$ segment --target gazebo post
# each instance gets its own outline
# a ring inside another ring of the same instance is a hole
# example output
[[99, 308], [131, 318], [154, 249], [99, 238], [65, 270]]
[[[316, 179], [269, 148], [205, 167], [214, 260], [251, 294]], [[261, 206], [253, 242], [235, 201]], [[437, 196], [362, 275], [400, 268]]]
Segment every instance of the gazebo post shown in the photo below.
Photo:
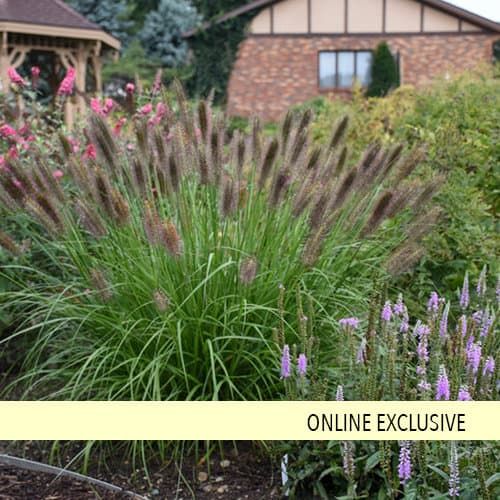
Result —
[[78, 112], [82, 115], [85, 113], [85, 100], [83, 96], [86, 90], [86, 76], [88, 53], [86, 48], [84, 44], [80, 41], [78, 48], [76, 56], [76, 76], [75, 80], [76, 86], [77, 91], [82, 92], [76, 94], [76, 107]]
[[100, 56], [101, 52], [102, 42], [99, 41], [98, 40], [94, 46], [92, 55], [91, 60], [93, 68], [95, 78], [96, 92], [97, 94], [101, 95], [103, 90], [102, 83], [102, 61]]
[[8, 51], [7, 32], [4, 31], [0, 33], [0, 79], [2, 86], [2, 91], [7, 94], [8, 88], [8, 75], [7, 71], [9, 62]]

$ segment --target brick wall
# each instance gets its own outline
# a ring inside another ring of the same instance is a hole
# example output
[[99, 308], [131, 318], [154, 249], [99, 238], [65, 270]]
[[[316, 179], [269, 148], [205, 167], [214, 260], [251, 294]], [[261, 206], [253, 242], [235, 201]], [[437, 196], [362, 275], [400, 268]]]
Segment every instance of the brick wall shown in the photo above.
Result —
[[[318, 86], [318, 52], [324, 50], [348, 50], [373, 49], [385, 37], [381, 36], [340, 37], [336, 36], [274, 36], [250, 36], [241, 43], [237, 60], [233, 69], [228, 88], [228, 112], [232, 115], [248, 116], [257, 112], [264, 120], [277, 120], [290, 105], [303, 102], [321, 93]], [[400, 52], [401, 83], [418, 85], [427, 83], [448, 69], [455, 72], [473, 68], [480, 62], [490, 62], [492, 58], [492, 43], [500, 36], [488, 34], [390, 36], [385, 38], [393, 52]]]

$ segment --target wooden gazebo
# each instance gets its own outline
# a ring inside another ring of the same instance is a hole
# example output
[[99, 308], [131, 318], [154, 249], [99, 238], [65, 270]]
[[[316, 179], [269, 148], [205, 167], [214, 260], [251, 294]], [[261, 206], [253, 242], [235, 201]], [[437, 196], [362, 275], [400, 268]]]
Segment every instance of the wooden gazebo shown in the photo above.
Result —
[[84, 99], [82, 94], [86, 92], [87, 71], [90, 64], [93, 71], [96, 93], [102, 92], [101, 70], [103, 58], [111, 56], [117, 57], [120, 46], [120, 42], [71, 8], [61, 0], [0, 0], [0, 79], [4, 93], [8, 89], [9, 81], [7, 71], [9, 67], [18, 68], [25, 60], [28, 54], [40, 54], [49, 55], [52, 62], [52, 74], [57, 75], [61, 67], [67, 70], [71, 67], [75, 68], [75, 78], [76, 96], [68, 110], [67, 120], [71, 123], [74, 111], [84, 112]]

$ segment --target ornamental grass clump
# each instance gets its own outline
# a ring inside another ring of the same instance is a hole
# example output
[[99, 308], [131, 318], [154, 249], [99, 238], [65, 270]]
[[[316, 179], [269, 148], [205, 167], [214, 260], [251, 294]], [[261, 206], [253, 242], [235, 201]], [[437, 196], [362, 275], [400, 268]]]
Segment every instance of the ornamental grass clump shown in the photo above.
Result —
[[[178, 84], [174, 86], [175, 100], [144, 105], [125, 122], [110, 113], [92, 111], [82, 133], [60, 134], [60, 175], [54, 176], [43, 153], [34, 145], [27, 154], [28, 160], [8, 158], [0, 172], [0, 200], [4, 209], [28, 227], [36, 261], [31, 261], [29, 252], [20, 257], [17, 244], [2, 234], [3, 247], [12, 253], [14, 261], [2, 271], [17, 289], [1, 296], [2, 304], [15, 311], [19, 319], [14, 336], [26, 336], [30, 342], [21, 379], [26, 389], [24, 397], [72, 399], [124, 399], [147, 400], [192, 399], [263, 399], [277, 396], [280, 376], [273, 371], [275, 353], [271, 330], [280, 322], [276, 302], [281, 283], [288, 291], [300, 287], [314, 298], [318, 317], [325, 325], [322, 343], [325, 355], [337, 349], [333, 331], [337, 304], [343, 303], [346, 311], [362, 306], [373, 272], [387, 266], [391, 272], [408, 268], [419, 245], [410, 226], [414, 217], [426, 210], [421, 201], [430, 198], [436, 185], [419, 185], [406, 179], [417, 156], [405, 156], [401, 145], [385, 150], [377, 142], [357, 161], [342, 144], [348, 120], [339, 120], [326, 147], [309, 147], [310, 110], [299, 116], [287, 113], [278, 136], [267, 140], [256, 118], [249, 133], [227, 137], [225, 117], [212, 111], [209, 99], [191, 107]], [[288, 318], [289, 327], [299, 335], [301, 318]], [[283, 309], [290, 311], [296, 307], [296, 296], [284, 300]], [[297, 368], [304, 376], [310, 360], [302, 358]], [[390, 219], [399, 214], [397, 227]]]
[[[317, 328], [311, 325], [307, 338], [314, 340], [308, 353], [307, 373], [301, 374], [289, 369], [282, 383], [284, 398], [309, 400], [422, 401], [499, 401], [498, 385], [500, 376], [500, 341], [498, 336], [497, 321], [500, 306], [484, 267], [473, 289], [466, 274], [461, 289], [456, 290], [456, 305], [432, 292], [427, 305], [427, 316], [420, 319], [410, 318], [402, 294], [393, 302], [386, 296], [384, 283], [375, 284], [368, 318], [345, 317], [337, 320], [341, 350], [334, 362], [327, 363], [315, 354], [323, 341], [316, 336]], [[284, 442], [279, 450], [288, 455], [288, 483], [284, 486], [292, 495], [300, 493], [309, 498], [318, 495], [323, 498], [331, 498], [332, 493], [349, 497], [384, 498], [423, 498], [462, 495], [466, 498], [498, 498], [498, 464], [500, 449], [496, 442], [454, 442], [449, 446], [438, 441], [362, 442]], [[425, 414], [403, 422], [404, 427], [422, 431], [437, 431], [439, 426], [431, 415]], [[299, 343], [287, 345], [289, 367], [294, 365], [297, 352], [302, 348]], [[277, 359], [282, 345], [277, 339], [276, 352]]]

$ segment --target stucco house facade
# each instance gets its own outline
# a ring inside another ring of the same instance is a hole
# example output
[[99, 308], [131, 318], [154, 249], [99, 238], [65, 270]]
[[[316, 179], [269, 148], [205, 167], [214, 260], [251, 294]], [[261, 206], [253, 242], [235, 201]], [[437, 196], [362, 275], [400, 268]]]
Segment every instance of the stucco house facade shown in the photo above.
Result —
[[441, 0], [257, 0], [224, 15], [222, 21], [253, 9], [261, 9], [249, 26], [247, 35], [240, 46], [228, 87], [228, 114], [246, 116], [257, 112], [264, 120], [276, 120], [289, 106], [324, 93], [348, 94], [356, 80], [362, 85], [368, 84], [372, 50], [384, 39], [399, 62], [401, 84], [426, 84], [437, 76], [449, 70], [454, 72], [470, 69], [482, 62], [492, 63], [494, 41], [500, 38], [500, 24], [476, 15]]

